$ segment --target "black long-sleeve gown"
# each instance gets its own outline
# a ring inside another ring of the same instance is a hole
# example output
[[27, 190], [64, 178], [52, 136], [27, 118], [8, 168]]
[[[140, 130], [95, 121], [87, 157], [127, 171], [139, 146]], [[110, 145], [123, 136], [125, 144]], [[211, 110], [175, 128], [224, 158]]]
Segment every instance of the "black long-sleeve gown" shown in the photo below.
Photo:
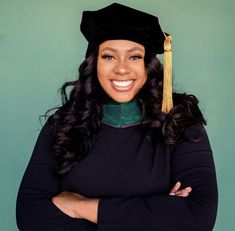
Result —
[[[116, 128], [103, 124], [100, 135], [86, 158], [76, 164], [68, 174], [59, 179], [55, 172], [56, 163], [52, 156], [51, 144], [54, 130], [46, 124], [43, 128], [38, 138], [31, 158], [22, 180], [18, 194], [16, 214], [18, 227], [22, 231], [144, 231], [190, 231], [209, 231], [213, 229], [217, 210], [217, 187], [213, 156], [206, 132], [200, 142], [196, 143], [185, 141], [175, 145], [163, 145], [160, 141], [153, 145], [146, 137], [143, 129], [140, 125], [124, 128]], [[100, 198], [98, 210], [98, 220], [97, 224], [84, 219], [77, 219], [71, 218], [63, 213], [51, 202], [51, 198], [63, 190], [75, 192], [90, 197]], [[169, 195], [171, 188], [177, 181], [181, 181], [182, 187], [191, 186], [193, 190], [188, 197], [177, 197]], [[186, 133], [195, 137], [199, 134], [198, 124], [187, 128]]]

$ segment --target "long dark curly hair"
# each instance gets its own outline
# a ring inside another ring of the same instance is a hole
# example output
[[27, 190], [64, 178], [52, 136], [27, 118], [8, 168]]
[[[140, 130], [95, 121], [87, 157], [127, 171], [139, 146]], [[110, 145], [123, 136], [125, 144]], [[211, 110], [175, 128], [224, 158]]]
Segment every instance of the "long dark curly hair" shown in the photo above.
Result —
[[[66, 174], [76, 162], [86, 157], [99, 132], [102, 116], [102, 109], [104, 100], [107, 96], [100, 84], [97, 77], [97, 65], [98, 47], [83, 61], [79, 68], [79, 76], [78, 80], [67, 82], [61, 87], [62, 106], [56, 108], [59, 109], [48, 118], [48, 123], [55, 128], [55, 133], [52, 145], [53, 152], [58, 164], [58, 174]], [[183, 136], [185, 127], [198, 123], [207, 124], [198, 106], [199, 100], [193, 95], [181, 94], [177, 93], [173, 93], [173, 98], [174, 106], [168, 114], [161, 112], [163, 81], [163, 69], [162, 65], [156, 56], [146, 51], [144, 59], [148, 77], [145, 84], [136, 96], [137, 101], [139, 104], [144, 118], [148, 118], [150, 122], [141, 124], [146, 128], [148, 137], [154, 142], [155, 138], [167, 144], [174, 144], [181, 140]], [[70, 86], [72, 89], [68, 95], [67, 91]], [[45, 114], [46, 118], [51, 110], [48, 110]]]

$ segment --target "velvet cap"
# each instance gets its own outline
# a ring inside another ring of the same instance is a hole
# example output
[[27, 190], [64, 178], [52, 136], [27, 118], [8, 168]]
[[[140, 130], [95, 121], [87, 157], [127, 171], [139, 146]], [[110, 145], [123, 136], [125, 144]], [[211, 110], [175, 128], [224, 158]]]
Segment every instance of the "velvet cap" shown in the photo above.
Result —
[[80, 28], [81, 32], [85, 37], [88, 42], [88, 47], [86, 53], [86, 58], [90, 53], [90, 52], [100, 44], [106, 40], [121, 39], [130, 40], [138, 43], [144, 46], [148, 50], [155, 54], [162, 54], [164, 51], [164, 45], [165, 36], [159, 24], [158, 19], [156, 16], [116, 3], [114, 3], [104, 8], [100, 9], [96, 11], [84, 11], [82, 17]]

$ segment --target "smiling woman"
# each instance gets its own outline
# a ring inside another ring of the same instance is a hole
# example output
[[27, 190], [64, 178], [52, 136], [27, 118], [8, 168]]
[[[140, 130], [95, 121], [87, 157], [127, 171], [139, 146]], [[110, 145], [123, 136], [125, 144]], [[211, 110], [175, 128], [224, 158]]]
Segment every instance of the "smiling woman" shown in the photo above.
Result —
[[[204, 126], [206, 122], [198, 106], [198, 101], [195, 96], [170, 92], [171, 86], [166, 80], [162, 66], [156, 55], [166, 53], [169, 59], [171, 49], [164, 49], [164, 44], [170, 45], [170, 38], [162, 31], [157, 17], [119, 4], [115, 3], [96, 11], [85, 11], [82, 18], [81, 31], [88, 41], [88, 46], [85, 59], [79, 69], [79, 78], [75, 81], [65, 83], [62, 88], [62, 106], [50, 116], [41, 131], [21, 183], [17, 200], [17, 223], [20, 231], [114, 231], [169, 231], [174, 230], [211, 231], [214, 225], [217, 211], [217, 181], [211, 147]], [[173, 103], [167, 103], [168, 109], [163, 111], [164, 88], [167, 88], [168, 98], [173, 99]], [[73, 88], [69, 96], [65, 93], [68, 86]]]
[[141, 89], [145, 83], [147, 79], [147, 75], [144, 62], [145, 48], [140, 44], [131, 41], [125, 40], [109, 40], [104, 42], [99, 46], [99, 50], [97, 66], [97, 73], [99, 81], [102, 87], [107, 94], [113, 99], [118, 102], [122, 103], [131, 101]]

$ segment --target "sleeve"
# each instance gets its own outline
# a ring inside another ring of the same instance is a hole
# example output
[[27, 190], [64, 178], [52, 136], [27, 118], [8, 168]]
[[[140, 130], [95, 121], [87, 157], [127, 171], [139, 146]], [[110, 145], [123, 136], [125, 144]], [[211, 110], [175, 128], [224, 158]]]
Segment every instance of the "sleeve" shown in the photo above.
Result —
[[[177, 145], [172, 149], [171, 158], [172, 186], [179, 180], [182, 184], [182, 188], [192, 186], [192, 191], [188, 197], [179, 197], [167, 195], [161, 195], [153, 194], [140, 197], [135, 197], [127, 198], [123, 197], [107, 198], [101, 198], [98, 209], [98, 220], [97, 225], [98, 231], [128, 231], [132, 230], [139, 231], [145, 230], [152, 231], [170, 231], [174, 230], [189, 231], [212, 231], [215, 222], [217, 211], [217, 202], [218, 198], [216, 176], [214, 162], [210, 145], [205, 129], [202, 127], [204, 134], [203, 138], [199, 142], [195, 143], [189, 141], [185, 141]], [[194, 125], [190, 127], [187, 132], [194, 135], [199, 131], [198, 127]]]
[[97, 225], [87, 220], [71, 218], [58, 209], [51, 201], [52, 197], [60, 192], [60, 179], [55, 173], [55, 161], [52, 157], [51, 150], [51, 145], [54, 129], [46, 123], [40, 133], [35, 146], [30, 160], [23, 177], [18, 193], [16, 204], [16, 219], [19, 230], [24, 231], [89, 231], [93, 231], [97, 230]]

